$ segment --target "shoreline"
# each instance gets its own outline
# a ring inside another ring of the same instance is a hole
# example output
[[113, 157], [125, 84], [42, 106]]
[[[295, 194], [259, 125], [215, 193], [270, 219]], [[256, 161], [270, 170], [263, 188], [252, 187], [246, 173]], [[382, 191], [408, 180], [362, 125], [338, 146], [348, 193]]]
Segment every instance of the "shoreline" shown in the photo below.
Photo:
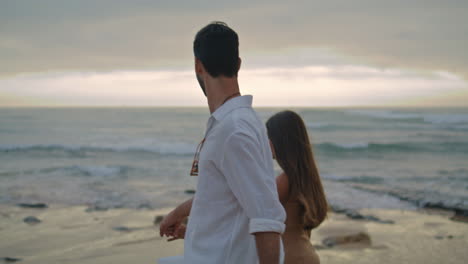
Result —
[[[153, 224], [155, 217], [166, 214], [170, 209], [116, 209], [88, 211], [86, 206], [74, 206], [50, 205], [46, 208], [24, 208], [12, 205], [0, 205], [0, 263], [13, 263], [16, 258], [16, 263], [78, 263], [82, 264], [127, 263], [154, 263], [160, 257], [179, 255], [183, 254], [183, 240], [168, 242], [159, 236], [158, 227]], [[356, 210], [355, 220], [345, 213], [331, 212], [329, 218], [319, 227], [312, 231], [311, 242], [315, 247], [323, 263], [395, 263], [464, 263], [468, 257], [468, 226], [466, 221], [462, 222], [450, 219], [454, 212], [435, 209], [403, 210], [375, 209]], [[368, 215], [374, 217], [367, 220]]]

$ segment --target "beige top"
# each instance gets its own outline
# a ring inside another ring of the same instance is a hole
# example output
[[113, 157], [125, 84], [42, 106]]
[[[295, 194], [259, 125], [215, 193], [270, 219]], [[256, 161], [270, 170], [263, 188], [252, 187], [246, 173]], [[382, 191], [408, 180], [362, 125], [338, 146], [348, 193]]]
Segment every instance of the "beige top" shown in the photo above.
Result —
[[303, 216], [303, 207], [296, 201], [291, 201], [286, 203], [285, 208], [287, 216], [286, 221], [286, 229], [282, 236], [284, 245], [285, 255], [285, 260], [284, 264], [319, 264], [320, 262], [318, 255], [317, 255], [313, 246], [310, 241], [310, 237], [311, 231], [304, 229]]

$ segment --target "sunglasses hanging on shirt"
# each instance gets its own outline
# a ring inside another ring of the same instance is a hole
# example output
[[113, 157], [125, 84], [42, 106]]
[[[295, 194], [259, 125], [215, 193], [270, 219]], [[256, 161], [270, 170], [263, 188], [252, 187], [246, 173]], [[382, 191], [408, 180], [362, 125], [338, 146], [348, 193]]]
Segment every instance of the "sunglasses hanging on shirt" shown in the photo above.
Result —
[[199, 168], [198, 169], [199, 162], [199, 158], [201, 150], [205, 141], [205, 139], [204, 139], [198, 144], [192, 165], [192, 167], [190, 171], [190, 176], [198, 176]]

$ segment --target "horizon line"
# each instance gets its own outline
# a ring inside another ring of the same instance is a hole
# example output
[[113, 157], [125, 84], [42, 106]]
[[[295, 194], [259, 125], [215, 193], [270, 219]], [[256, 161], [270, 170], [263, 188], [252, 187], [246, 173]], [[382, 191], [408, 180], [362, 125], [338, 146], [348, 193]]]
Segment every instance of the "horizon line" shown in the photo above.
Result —
[[[135, 108], [133, 109], [140, 108], [208, 108], [208, 106], [184, 105], [170, 105], [166, 106], [150, 105], [145, 105], [141, 106], [137, 105], [23, 105], [1, 106], [0, 104], [0, 109], [14, 108], [18, 109], [19, 108], [27, 109], [28, 108], [50, 108], [48, 109], [57, 108]], [[468, 105], [426, 105], [428, 106], [420, 105], [352, 105], [348, 106], [344, 105], [340, 106], [308, 106], [300, 105], [296, 106], [290, 105], [281, 105], [279, 106], [253, 106], [253, 108], [311, 108], [315, 109], [338, 108], [468, 108]]]

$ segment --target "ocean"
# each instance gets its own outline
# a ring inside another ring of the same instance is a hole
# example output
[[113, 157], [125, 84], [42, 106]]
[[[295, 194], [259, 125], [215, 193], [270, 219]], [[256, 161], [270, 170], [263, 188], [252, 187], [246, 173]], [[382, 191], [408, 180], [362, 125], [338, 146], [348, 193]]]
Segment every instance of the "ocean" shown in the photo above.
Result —
[[[102, 208], [165, 208], [174, 206], [190, 197], [190, 193], [185, 191], [195, 189], [197, 177], [190, 177], [189, 172], [196, 147], [203, 136], [209, 113], [206, 108], [0, 108], [0, 204], [37, 203], [96, 206]], [[468, 211], [468, 108], [437, 109], [305, 108], [294, 108], [306, 122], [328, 199], [334, 207], [354, 209], [368, 208], [405, 209], [410, 210], [425, 207], [435, 207]], [[259, 115], [263, 120], [284, 108], [257, 108]]]

